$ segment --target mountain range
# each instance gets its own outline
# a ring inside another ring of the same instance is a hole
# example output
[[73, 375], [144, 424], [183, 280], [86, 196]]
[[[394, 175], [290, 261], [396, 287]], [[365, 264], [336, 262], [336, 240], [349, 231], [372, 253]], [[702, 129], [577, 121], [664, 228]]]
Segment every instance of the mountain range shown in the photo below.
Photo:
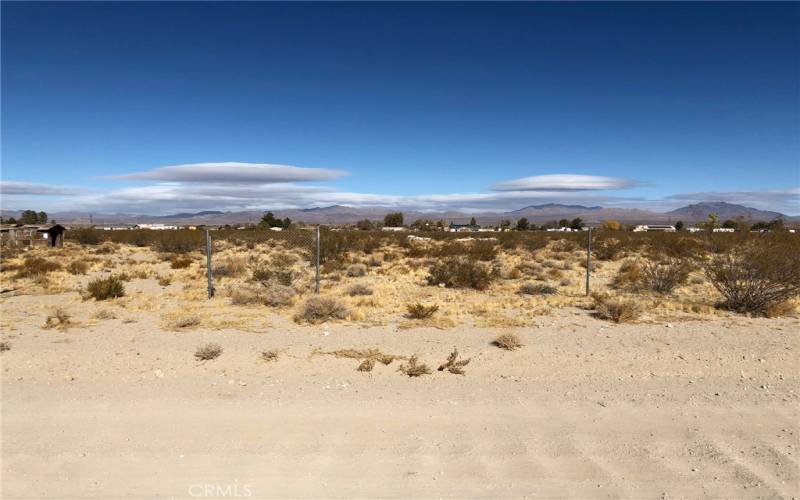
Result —
[[[780, 217], [790, 222], [800, 222], [800, 216], [787, 216], [778, 212], [761, 210], [740, 205], [723, 202], [705, 202], [686, 206], [665, 213], [629, 208], [615, 208], [596, 206], [571, 205], [552, 203], [527, 206], [513, 211], [471, 214], [457, 211], [427, 212], [412, 210], [402, 210], [407, 224], [417, 219], [443, 220], [447, 222], [466, 223], [474, 216], [479, 224], [497, 224], [504, 219], [516, 220], [523, 217], [534, 223], [542, 223], [562, 219], [571, 219], [579, 217], [588, 223], [600, 223], [606, 220], [616, 220], [626, 223], [658, 223], [682, 221], [686, 224], [706, 220], [709, 214], [716, 213], [720, 221], [742, 218], [751, 222], [770, 221]], [[171, 224], [230, 224], [258, 222], [266, 210], [227, 212], [208, 210], [197, 212], [155, 216], [149, 215], [113, 214], [93, 213], [90, 218], [94, 224], [166, 223]], [[385, 214], [399, 210], [395, 208], [377, 207], [360, 208], [341, 205], [296, 209], [272, 209], [275, 216], [281, 219], [287, 217], [294, 221], [324, 224], [339, 224], [354, 223], [361, 219], [382, 220]], [[66, 224], [88, 224], [90, 220], [89, 212], [62, 212], [49, 214], [51, 219]], [[19, 217], [20, 211], [4, 210], [0, 213], [4, 218]]]

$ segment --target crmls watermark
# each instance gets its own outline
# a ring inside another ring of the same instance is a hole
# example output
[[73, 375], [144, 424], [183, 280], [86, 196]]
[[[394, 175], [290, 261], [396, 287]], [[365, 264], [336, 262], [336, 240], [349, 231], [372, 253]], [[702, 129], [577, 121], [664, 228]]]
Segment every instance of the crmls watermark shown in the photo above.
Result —
[[189, 485], [189, 496], [196, 498], [248, 498], [253, 496], [252, 485], [248, 484], [239, 484], [238, 479], [231, 484], [216, 483], [198, 484]]

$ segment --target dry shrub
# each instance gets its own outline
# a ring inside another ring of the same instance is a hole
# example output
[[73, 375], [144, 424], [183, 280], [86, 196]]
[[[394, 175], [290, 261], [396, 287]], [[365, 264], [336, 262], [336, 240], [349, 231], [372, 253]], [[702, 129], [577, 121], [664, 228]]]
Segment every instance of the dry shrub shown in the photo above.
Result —
[[26, 256], [23, 262], [19, 267], [15, 276], [17, 278], [34, 278], [46, 275], [51, 272], [62, 269], [60, 264], [41, 257], [33, 256]]
[[277, 350], [270, 350], [268, 351], [263, 351], [261, 354], [261, 359], [264, 361], [269, 362], [273, 362], [278, 360], [279, 356], [279, 351]]
[[346, 273], [348, 277], [364, 277], [367, 273], [367, 267], [363, 264], [351, 264], [347, 269]]
[[289, 267], [296, 263], [299, 259], [296, 255], [282, 252], [274, 254], [271, 258], [271, 262], [272, 266], [282, 268]]
[[628, 300], [604, 294], [593, 294], [596, 317], [603, 319], [612, 321], [618, 323], [633, 321], [639, 318], [642, 312], [639, 303], [632, 300]]
[[0, 352], [5, 352], [10, 350], [11, 348], [11, 344], [5, 341], [1, 341], [3, 342], [0, 342]]
[[96, 319], [105, 320], [116, 319], [116, 316], [113, 311], [106, 309], [101, 309], [95, 313], [93, 317]]
[[165, 287], [170, 285], [172, 280], [170, 275], [162, 275], [158, 277], [158, 282], [159, 286]]
[[507, 350], [515, 350], [523, 346], [523, 344], [519, 338], [519, 337], [514, 334], [504, 334], [499, 336], [492, 341], [492, 345]]
[[406, 375], [410, 377], [418, 377], [422, 375], [431, 374], [432, 372], [430, 368], [424, 363], [419, 363], [418, 358], [415, 354], [409, 359], [407, 364], [402, 364], [398, 370]]
[[201, 321], [200, 317], [193, 314], [180, 317], [171, 323], [171, 327], [181, 329], [194, 327], [200, 325]]
[[545, 284], [527, 282], [522, 284], [519, 289], [519, 294], [534, 295], [549, 295], [556, 294], [557, 290], [555, 287]]
[[285, 286], [291, 286], [294, 280], [294, 272], [290, 269], [284, 269], [274, 270], [263, 266], [255, 269], [252, 274], [251, 280], [259, 282], [263, 284], [273, 281]]
[[346, 293], [350, 296], [366, 296], [371, 295], [374, 293], [372, 289], [366, 285], [360, 284], [354, 284], [348, 288]]
[[464, 360], [458, 360], [459, 354], [456, 348], [454, 348], [453, 352], [449, 355], [447, 361], [439, 366], [438, 371], [442, 371], [446, 370], [454, 374], [458, 374], [462, 375], [465, 374], [464, 367], [470, 362], [471, 358], [468, 358]]
[[72, 326], [71, 317], [66, 310], [60, 307], [57, 307], [48, 315], [42, 328], [49, 329], [56, 328], [60, 330], [64, 330]]
[[85, 275], [89, 268], [89, 264], [84, 261], [72, 261], [67, 265], [67, 270], [70, 274], [77, 275]]
[[364, 359], [359, 365], [357, 368], [357, 371], [364, 372], [371, 372], [375, 365], [375, 360], [373, 359]]
[[356, 371], [371, 372], [377, 361], [384, 365], [388, 365], [397, 359], [404, 359], [403, 357], [384, 353], [376, 349], [361, 350], [351, 349], [346, 349], [329, 352], [325, 352], [321, 354], [333, 355], [338, 358], [345, 358], [362, 360]]
[[485, 265], [471, 261], [463, 257], [455, 257], [436, 262], [430, 269], [427, 281], [429, 285], [443, 285], [449, 288], [472, 288], [478, 290], [484, 290], [488, 288], [493, 279], [493, 276]]
[[676, 287], [685, 284], [691, 271], [691, 267], [685, 259], [671, 258], [667, 258], [659, 261], [646, 261], [641, 268], [641, 282], [650, 290], [660, 293], [669, 293]]
[[597, 259], [602, 260], [615, 260], [620, 257], [625, 246], [622, 240], [612, 237], [607, 237], [605, 238], [597, 238], [592, 244], [592, 252]]
[[223, 348], [219, 344], [213, 343], [209, 343], [205, 345], [198, 347], [194, 355], [197, 360], [204, 361], [211, 360], [216, 358], [220, 356], [223, 352]]
[[635, 289], [640, 286], [643, 278], [642, 273], [642, 269], [638, 262], [634, 260], [626, 260], [621, 265], [612, 281], [612, 286], [619, 289]]
[[246, 271], [246, 260], [240, 257], [228, 257], [215, 264], [212, 265], [212, 275], [215, 277], [238, 277], [243, 275]]
[[86, 290], [88, 297], [93, 298], [98, 301], [107, 300], [107, 299], [121, 297], [125, 295], [125, 290], [123, 282], [119, 277], [113, 275], [106, 278], [98, 278], [89, 282]]
[[438, 304], [427, 306], [418, 302], [416, 303], [407, 305], [407, 317], [414, 319], [426, 319], [432, 317], [439, 309]]
[[349, 313], [346, 307], [333, 297], [312, 296], [306, 301], [295, 317], [295, 321], [306, 321], [313, 324], [317, 324], [334, 319], [345, 319]]
[[714, 286], [724, 297], [720, 307], [742, 313], [766, 314], [769, 309], [800, 294], [800, 251], [796, 238], [786, 240], [774, 239], [742, 246], [727, 254], [714, 257], [704, 266], [705, 274]]
[[173, 269], [183, 269], [189, 267], [193, 261], [193, 259], [187, 256], [179, 255], [175, 255], [170, 258], [170, 267]]

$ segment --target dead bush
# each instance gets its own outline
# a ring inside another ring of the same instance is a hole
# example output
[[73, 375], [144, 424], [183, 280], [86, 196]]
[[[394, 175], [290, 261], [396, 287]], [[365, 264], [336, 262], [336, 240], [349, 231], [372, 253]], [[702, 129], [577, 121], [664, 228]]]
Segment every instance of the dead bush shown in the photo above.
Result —
[[438, 304], [427, 306], [418, 302], [416, 303], [407, 305], [407, 317], [414, 319], [424, 319], [432, 317], [439, 309]]
[[72, 324], [71, 317], [66, 310], [60, 307], [56, 307], [47, 317], [43, 328], [48, 329], [56, 328], [60, 330], [68, 329]]
[[507, 350], [515, 350], [523, 346], [523, 344], [519, 338], [514, 334], [502, 334], [492, 341], [492, 345]]
[[621, 265], [612, 281], [612, 287], [620, 289], [636, 289], [640, 287], [643, 279], [642, 273], [642, 269], [638, 262], [634, 260], [626, 260]]
[[255, 269], [252, 274], [251, 280], [263, 283], [274, 282], [286, 286], [291, 286], [294, 280], [294, 272], [290, 269], [283, 269], [275, 270], [262, 266]]
[[742, 246], [724, 255], [715, 256], [707, 262], [704, 268], [705, 273], [711, 283], [723, 295], [723, 301], [718, 305], [722, 308], [742, 313], [766, 314], [770, 308], [800, 295], [800, 249], [795, 238], [791, 240], [769, 240]]
[[363, 264], [351, 264], [347, 269], [346, 273], [348, 277], [364, 277], [367, 273], [367, 267]]
[[618, 323], [633, 321], [637, 319], [641, 314], [641, 307], [637, 302], [616, 297], [605, 294], [593, 294], [596, 315], [598, 318], [612, 321]]
[[442, 371], [446, 370], [450, 372], [450, 373], [462, 375], [465, 374], [464, 367], [470, 362], [471, 358], [468, 358], [464, 360], [458, 360], [459, 354], [455, 347], [453, 351], [449, 356], [446, 362], [439, 366], [438, 371]]
[[264, 361], [269, 362], [273, 362], [278, 360], [279, 356], [279, 351], [277, 350], [270, 350], [268, 351], [263, 351], [261, 354], [261, 359]]
[[175, 255], [170, 258], [170, 267], [173, 269], [183, 269], [189, 267], [193, 261], [190, 257], [182, 255]]
[[194, 327], [200, 325], [201, 321], [200, 317], [193, 314], [180, 317], [173, 321], [171, 325], [174, 328], [182, 329]]
[[431, 374], [432, 372], [430, 368], [424, 363], [419, 363], [417, 355], [412, 355], [409, 359], [407, 364], [402, 364], [398, 370], [406, 375], [410, 377], [418, 377], [422, 375]]
[[198, 347], [194, 355], [196, 359], [202, 361], [206, 361], [214, 359], [220, 356], [223, 352], [223, 348], [219, 344], [213, 343], [209, 343], [205, 345]]
[[157, 278], [159, 286], [166, 287], [170, 285], [172, 281], [171, 276], [167, 275], [162, 275]]
[[89, 282], [86, 290], [88, 297], [93, 298], [97, 301], [99, 301], [125, 296], [125, 290], [123, 282], [119, 277], [112, 275], [106, 278], [98, 278]]
[[650, 290], [660, 293], [669, 293], [676, 287], [685, 284], [692, 269], [685, 259], [669, 258], [660, 260], [656, 261], [649, 260], [644, 262], [641, 268], [641, 282]]
[[67, 265], [67, 270], [70, 274], [77, 275], [85, 275], [89, 268], [89, 264], [84, 261], [72, 261]]
[[366, 296], [371, 295], [374, 293], [371, 288], [363, 284], [354, 284], [348, 288], [346, 293], [350, 296]]
[[240, 257], [228, 257], [230, 258], [223, 259], [219, 262], [212, 265], [212, 276], [216, 278], [229, 277], [238, 277], [242, 275], [246, 272], [246, 263], [244, 259]]
[[440, 260], [431, 266], [427, 279], [428, 285], [443, 285], [449, 288], [472, 288], [478, 290], [483, 290], [487, 289], [493, 280], [493, 276], [485, 265], [471, 261], [463, 257], [457, 257]]
[[5, 341], [1, 341], [3, 342], [0, 342], [0, 352], [5, 352], [10, 350], [11, 348], [11, 344]]
[[557, 288], [547, 284], [544, 284], [528, 282], [522, 284], [519, 289], [519, 294], [532, 295], [551, 295], [557, 293]]
[[295, 321], [305, 321], [314, 324], [322, 323], [334, 319], [346, 319], [349, 313], [346, 307], [333, 297], [313, 296], [305, 302], [295, 317]]
[[233, 305], [249, 305], [258, 304], [273, 307], [277, 307], [289, 305], [293, 303], [295, 295], [295, 291], [290, 287], [274, 283], [266, 283], [268, 284], [247, 285], [247, 284], [231, 287], [229, 294]]

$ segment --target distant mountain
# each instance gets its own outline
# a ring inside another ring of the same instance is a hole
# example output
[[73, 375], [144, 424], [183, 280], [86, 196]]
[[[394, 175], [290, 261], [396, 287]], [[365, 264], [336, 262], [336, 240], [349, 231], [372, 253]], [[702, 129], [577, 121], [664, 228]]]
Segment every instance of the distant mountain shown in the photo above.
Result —
[[678, 218], [679, 217], [685, 220], [693, 221], [706, 220], [711, 213], [716, 213], [721, 221], [740, 218], [754, 222], [759, 221], [769, 221], [779, 218], [786, 218], [786, 216], [778, 212], [761, 210], [741, 205], [724, 202], [702, 202], [704, 203], [693, 204], [668, 212], [667, 215]]
[[[402, 211], [407, 225], [418, 219], [442, 220], [446, 222], [467, 223], [473, 215], [480, 225], [496, 225], [506, 218], [513, 222], [525, 216], [530, 222], [539, 224], [561, 219], [581, 218], [585, 223], [598, 224], [608, 220], [616, 220], [628, 224], [673, 223], [681, 219], [685, 224], [706, 220], [709, 213], [717, 213], [721, 221], [741, 217], [751, 222], [772, 220], [782, 216], [788, 221], [797, 222], [799, 217], [787, 217], [777, 212], [766, 211], [723, 202], [710, 202], [691, 205], [664, 213], [637, 209], [574, 205], [552, 203], [528, 206], [517, 210], [502, 212], [467, 213], [455, 211], [427, 212], [389, 207], [353, 207], [342, 205], [296, 209], [280, 209], [225, 212], [211, 210], [158, 216], [146, 215], [91, 213], [91, 220], [95, 224], [165, 223], [182, 225], [209, 224], [213, 225], [257, 223], [266, 211], [272, 211], [276, 217], [283, 219], [287, 217], [294, 221], [315, 224], [352, 224], [362, 219], [381, 220], [389, 212]], [[90, 220], [89, 212], [63, 212], [50, 214], [50, 219], [67, 224], [88, 224]], [[19, 211], [2, 210], [3, 217], [19, 217]]]

